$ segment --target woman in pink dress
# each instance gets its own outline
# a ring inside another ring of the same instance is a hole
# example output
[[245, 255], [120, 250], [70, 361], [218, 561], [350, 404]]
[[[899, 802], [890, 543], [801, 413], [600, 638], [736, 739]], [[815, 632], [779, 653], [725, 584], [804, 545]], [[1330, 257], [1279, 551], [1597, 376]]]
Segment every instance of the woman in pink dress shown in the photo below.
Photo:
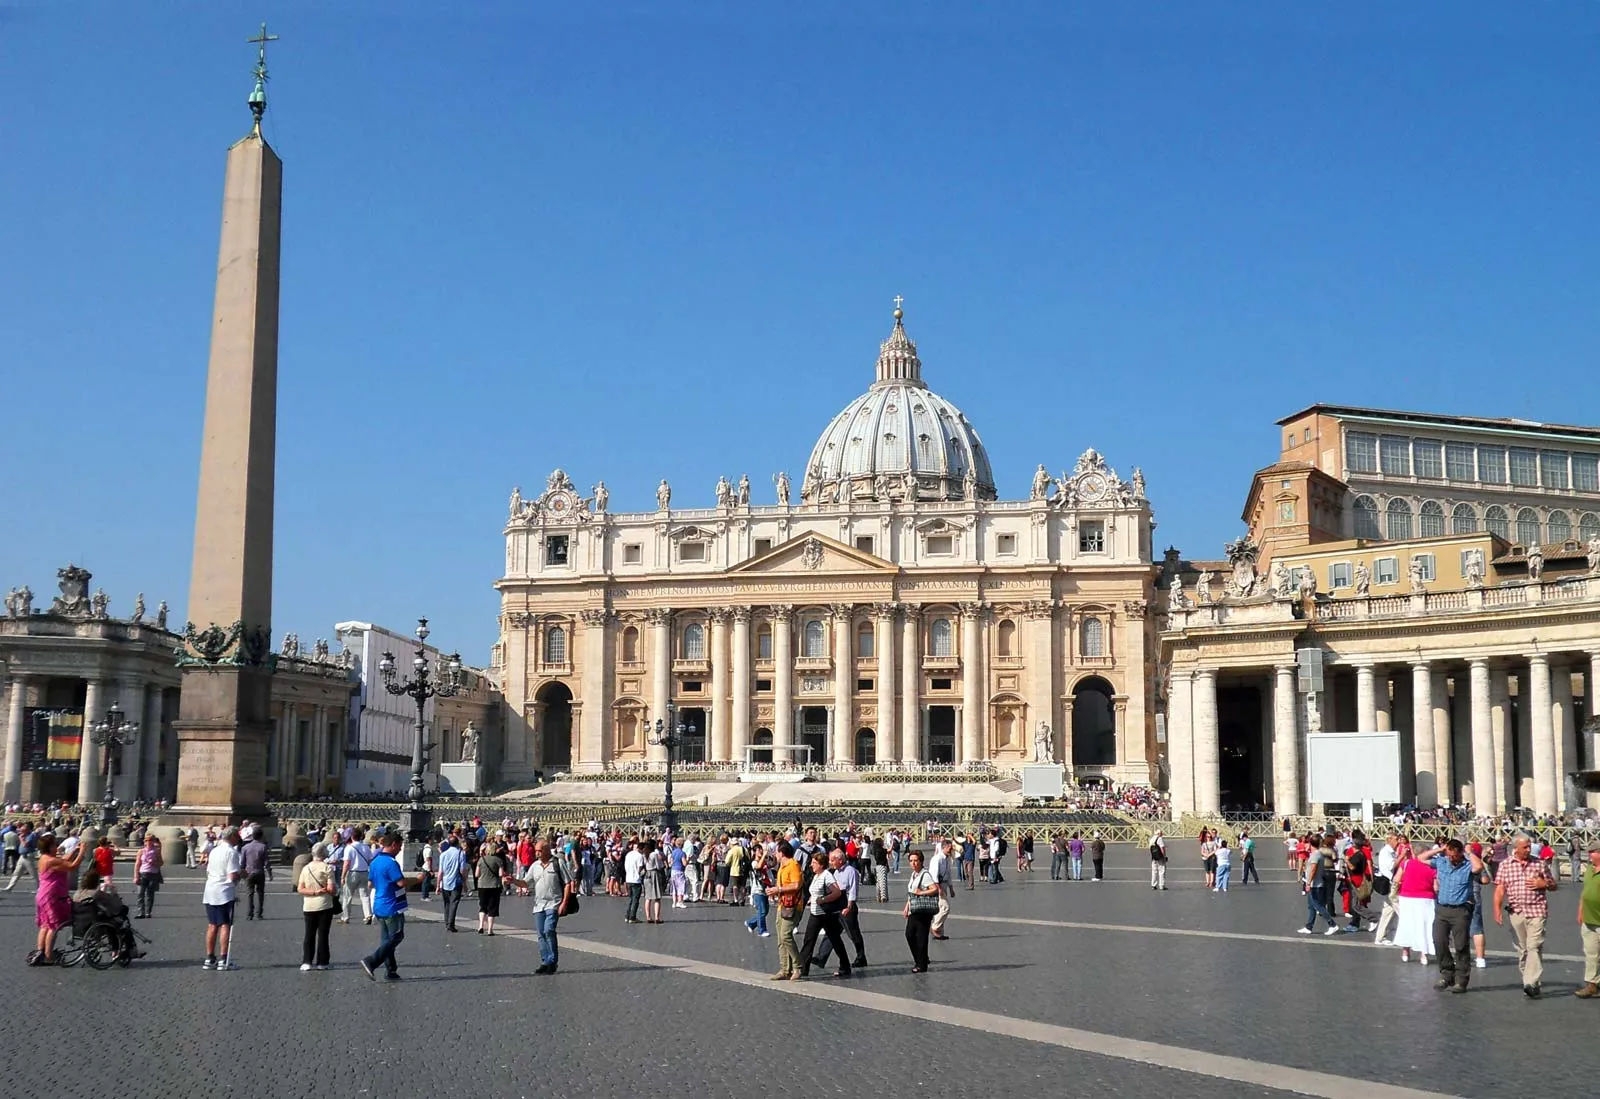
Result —
[[69, 875], [82, 861], [84, 850], [80, 844], [67, 859], [56, 856], [57, 840], [53, 834], [39, 840], [38, 885], [36, 895], [37, 951], [29, 964], [43, 966], [56, 965], [53, 949], [57, 932], [72, 922], [72, 904], [69, 891]]
[[1435, 884], [1436, 874], [1431, 864], [1412, 857], [1410, 846], [1404, 846], [1401, 853], [1402, 858], [1395, 879], [1398, 896], [1398, 924], [1394, 942], [1401, 948], [1401, 962], [1409, 961], [1413, 951], [1419, 952], [1421, 964], [1426, 965], [1428, 952], [1432, 944], [1432, 929], [1435, 912]]

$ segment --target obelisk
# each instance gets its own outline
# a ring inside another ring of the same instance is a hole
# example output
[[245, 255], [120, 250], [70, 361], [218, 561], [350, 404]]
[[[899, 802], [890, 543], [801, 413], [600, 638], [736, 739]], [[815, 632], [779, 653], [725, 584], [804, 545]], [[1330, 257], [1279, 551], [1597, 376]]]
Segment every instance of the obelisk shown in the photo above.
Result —
[[271, 729], [270, 622], [271, 618], [282, 165], [262, 134], [261, 121], [266, 105], [266, 44], [273, 39], [262, 24], [254, 89], [248, 100], [254, 119], [251, 131], [228, 149], [209, 363], [187, 627], [179, 661], [183, 670], [180, 716], [175, 725], [179, 745], [177, 802], [172, 816], [220, 820], [263, 816], [267, 747]]

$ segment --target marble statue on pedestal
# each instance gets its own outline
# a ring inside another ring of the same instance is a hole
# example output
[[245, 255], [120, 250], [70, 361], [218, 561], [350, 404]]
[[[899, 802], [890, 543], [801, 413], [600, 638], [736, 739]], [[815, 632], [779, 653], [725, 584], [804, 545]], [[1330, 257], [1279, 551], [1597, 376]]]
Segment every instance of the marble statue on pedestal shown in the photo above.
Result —
[[608, 510], [609, 492], [604, 482], [600, 481], [592, 487], [595, 513], [603, 514]]
[[132, 623], [142, 623], [146, 612], [146, 605], [143, 593], [141, 592], [137, 595], [134, 609], [131, 618]]
[[1051, 727], [1047, 722], [1039, 721], [1034, 739], [1034, 763], [1053, 763], [1053, 748]]
[[461, 735], [460, 758], [462, 762], [476, 762], [479, 739], [479, 734], [473, 722], [469, 721]]
[[739, 506], [744, 507], [750, 505], [750, 482], [747, 474], [741, 474], [737, 488], [737, 502]]
[[1202, 570], [1199, 575], [1196, 585], [1196, 594], [1199, 604], [1210, 604], [1213, 600], [1212, 586], [1213, 575], [1210, 571]]
[[1586, 552], [1587, 568], [1591, 574], [1600, 573], [1600, 533], [1590, 537], [1586, 545]]
[[1037, 468], [1033, 478], [1030, 499], [1036, 501], [1046, 500], [1051, 482], [1051, 478], [1044, 464], [1040, 464]]
[[1538, 582], [1542, 577], [1542, 572], [1544, 565], [1544, 556], [1541, 544], [1535, 543], [1528, 547], [1526, 556], [1529, 579]]
[[781, 506], [786, 507], [790, 506], [791, 483], [787, 472], [779, 471], [773, 478], [776, 489], [777, 503]]
[[167, 625], [169, 610], [168, 605], [164, 599], [158, 603], [156, 621], [157, 628], [163, 630], [167, 629]]
[[671, 497], [671, 490], [667, 479], [662, 479], [659, 484], [656, 494], [659, 509], [665, 511], [669, 509]]
[[1357, 596], [1365, 597], [1369, 595], [1371, 582], [1371, 571], [1368, 565], [1363, 562], [1358, 562], [1354, 569], [1354, 591]]

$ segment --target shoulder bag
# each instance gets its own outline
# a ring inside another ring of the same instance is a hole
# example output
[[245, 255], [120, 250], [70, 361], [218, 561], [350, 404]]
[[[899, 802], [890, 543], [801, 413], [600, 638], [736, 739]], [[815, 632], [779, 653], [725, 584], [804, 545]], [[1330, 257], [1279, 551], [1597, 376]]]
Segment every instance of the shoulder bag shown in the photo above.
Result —
[[[908, 898], [908, 911], [913, 913], [922, 912], [937, 912], [940, 901], [938, 894], [925, 894], [911, 893]], [[933, 883], [927, 871], [921, 871], [917, 877], [912, 879], [909, 888], [926, 888]]]

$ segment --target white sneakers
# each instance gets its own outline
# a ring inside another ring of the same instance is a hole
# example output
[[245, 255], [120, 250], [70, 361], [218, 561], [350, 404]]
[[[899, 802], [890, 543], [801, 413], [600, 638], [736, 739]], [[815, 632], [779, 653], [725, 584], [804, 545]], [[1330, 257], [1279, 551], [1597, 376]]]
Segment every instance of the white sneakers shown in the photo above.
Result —
[[1309, 935], [1313, 934], [1311, 928], [1301, 927], [1296, 929], [1296, 933], [1302, 935]]
[[1324, 933], [1325, 937], [1330, 937], [1339, 934], [1340, 930], [1336, 925], [1330, 925]]
[[302, 963], [299, 968], [301, 972], [307, 972], [311, 971], [313, 967], [309, 964]]
[[1487, 968], [1486, 958], [1475, 958], [1474, 962], [1475, 968], [1482, 969]]

